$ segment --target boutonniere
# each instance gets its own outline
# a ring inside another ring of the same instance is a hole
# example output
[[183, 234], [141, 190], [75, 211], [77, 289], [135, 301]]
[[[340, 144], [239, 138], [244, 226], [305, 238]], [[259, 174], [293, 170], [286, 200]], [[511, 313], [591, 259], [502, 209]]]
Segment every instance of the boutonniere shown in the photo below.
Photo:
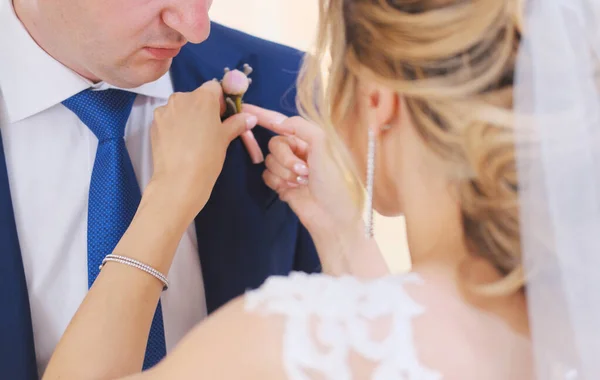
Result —
[[[226, 110], [223, 116], [223, 120], [242, 111], [243, 98], [253, 80], [249, 76], [253, 70], [250, 65], [244, 64], [242, 70], [231, 70], [228, 68], [224, 68], [224, 76], [220, 82], [223, 90], [226, 106]], [[264, 155], [252, 131], [245, 131], [240, 137], [246, 148], [253, 163], [258, 164], [264, 162]]]
[[226, 104], [226, 111], [224, 117], [228, 117], [234, 114], [241, 112], [244, 95], [247, 91], [253, 80], [249, 76], [253, 71], [252, 67], [248, 64], [244, 64], [242, 71], [236, 69], [231, 71], [228, 67], [224, 69], [224, 75], [221, 81]]

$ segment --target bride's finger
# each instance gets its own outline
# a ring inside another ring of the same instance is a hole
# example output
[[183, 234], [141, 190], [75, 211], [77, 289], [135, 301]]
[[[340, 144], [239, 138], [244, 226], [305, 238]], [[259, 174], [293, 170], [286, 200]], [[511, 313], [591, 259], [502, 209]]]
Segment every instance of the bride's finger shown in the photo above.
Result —
[[286, 136], [285, 138], [287, 139], [290, 147], [296, 156], [302, 160], [302, 161], [306, 162], [308, 158], [308, 145], [306, 142], [295, 136]]
[[267, 169], [263, 173], [263, 179], [266, 185], [273, 190], [278, 193], [283, 192], [288, 189], [297, 187], [299, 185], [294, 183], [288, 182], [284, 180]]
[[295, 137], [313, 147], [317, 146], [321, 146], [324, 141], [325, 141], [326, 135], [323, 129], [316, 125], [298, 116], [295, 116], [287, 119], [281, 123], [281, 125], [275, 127], [288, 131], [287, 134]]
[[264, 160], [264, 156], [260, 147], [252, 131], [245, 131], [240, 137], [246, 148], [253, 163], [256, 164], [262, 163]]
[[280, 135], [289, 135], [293, 134], [293, 130], [286, 127], [284, 123], [289, 117], [275, 111], [270, 110], [256, 106], [248, 104], [243, 104], [242, 111], [256, 116], [258, 120], [258, 125], [270, 130]]
[[263, 178], [268, 187], [276, 191], [280, 196], [284, 193], [297, 188], [301, 186], [298, 182], [292, 181], [286, 181], [284, 178], [280, 177], [268, 169], [263, 172]]
[[301, 176], [281, 165], [273, 155], [269, 154], [265, 161], [266, 168], [273, 174], [279, 177], [283, 180], [289, 183], [299, 184], [303, 185], [307, 184], [308, 180], [306, 176]]
[[308, 176], [309, 171], [305, 161], [298, 157], [295, 152], [299, 151], [297, 139], [292, 136], [276, 136], [269, 141], [269, 151], [274, 157], [279, 164], [291, 172], [295, 173], [298, 176]]
[[295, 136], [309, 145], [313, 146], [321, 143], [325, 141], [326, 135], [324, 131], [318, 126], [298, 116], [289, 117], [274, 111], [248, 104], [244, 104], [242, 108], [243, 112], [251, 114], [256, 116], [258, 120], [258, 125], [270, 130], [280, 135]]

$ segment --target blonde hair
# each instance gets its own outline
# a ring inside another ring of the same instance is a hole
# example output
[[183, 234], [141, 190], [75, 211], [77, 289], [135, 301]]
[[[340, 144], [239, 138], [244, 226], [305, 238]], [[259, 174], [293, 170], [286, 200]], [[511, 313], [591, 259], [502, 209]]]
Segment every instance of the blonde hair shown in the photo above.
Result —
[[[520, 39], [519, 3], [514, 0], [320, 0], [320, 22], [315, 48], [307, 57], [300, 76], [298, 106], [304, 116], [321, 124], [334, 136], [334, 125], [345, 116], [353, 105], [359, 73], [392, 88], [404, 97], [416, 129], [429, 148], [435, 153], [452, 163], [453, 180], [460, 198], [465, 238], [472, 252], [488, 260], [505, 276], [501, 282], [489, 285], [485, 291], [489, 293], [509, 293], [522, 288], [524, 283], [521, 266], [516, 170], [513, 137], [512, 92], [515, 59]], [[331, 138], [338, 162], [345, 171], [352, 172], [347, 153], [337, 138]], [[350, 183], [358, 189], [356, 174]]]

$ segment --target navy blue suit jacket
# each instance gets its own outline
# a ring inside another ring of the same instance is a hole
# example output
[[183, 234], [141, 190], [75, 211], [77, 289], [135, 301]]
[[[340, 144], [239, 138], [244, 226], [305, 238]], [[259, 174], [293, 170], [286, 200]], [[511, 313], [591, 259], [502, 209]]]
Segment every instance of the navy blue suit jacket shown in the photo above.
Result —
[[[289, 207], [278, 199], [277, 195], [264, 184], [261, 177], [265, 165], [253, 165], [243, 144], [238, 138], [229, 147], [223, 170], [205, 207], [195, 220], [208, 311], [212, 312], [247, 289], [259, 287], [268, 276], [286, 274], [293, 270], [315, 272], [321, 269], [312, 240]], [[262, 106], [289, 115], [295, 115], [295, 82], [302, 57], [301, 53], [293, 49], [257, 38], [213, 23], [209, 40], [197, 45], [187, 44], [173, 61], [171, 75], [175, 91], [182, 92], [192, 91], [208, 80], [222, 77], [224, 68], [241, 68], [245, 62], [254, 68], [252, 85], [244, 98], [246, 102]], [[38, 378], [28, 296], [11, 199], [2, 141], [0, 140], [0, 378], [26, 380]], [[255, 136], [264, 153], [272, 133], [262, 128], [254, 128]]]

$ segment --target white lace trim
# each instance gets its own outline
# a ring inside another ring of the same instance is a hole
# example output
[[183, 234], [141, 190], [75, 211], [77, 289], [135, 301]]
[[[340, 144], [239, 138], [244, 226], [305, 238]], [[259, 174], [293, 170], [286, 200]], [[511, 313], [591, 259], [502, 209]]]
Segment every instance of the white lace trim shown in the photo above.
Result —
[[[323, 379], [354, 380], [350, 353], [356, 354], [374, 363], [371, 380], [441, 380], [441, 375], [422, 366], [417, 357], [413, 339], [412, 319], [425, 311], [410, 298], [404, 288], [405, 283], [420, 283], [421, 279], [415, 274], [388, 277], [365, 283], [351, 277], [334, 278], [326, 275], [309, 275], [302, 273], [293, 273], [288, 277], [272, 277], [258, 290], [248, 292], [246, 296], [246, 310], [278, 315], [286, 317], [283, 345], [283, 363], [289, 378], [293, 380], [309, 380], [306, 369], [319, 374]], [[387, 336], [374, 340], [371, 334], [379, 318], [391, 318], [392, 325]]]

